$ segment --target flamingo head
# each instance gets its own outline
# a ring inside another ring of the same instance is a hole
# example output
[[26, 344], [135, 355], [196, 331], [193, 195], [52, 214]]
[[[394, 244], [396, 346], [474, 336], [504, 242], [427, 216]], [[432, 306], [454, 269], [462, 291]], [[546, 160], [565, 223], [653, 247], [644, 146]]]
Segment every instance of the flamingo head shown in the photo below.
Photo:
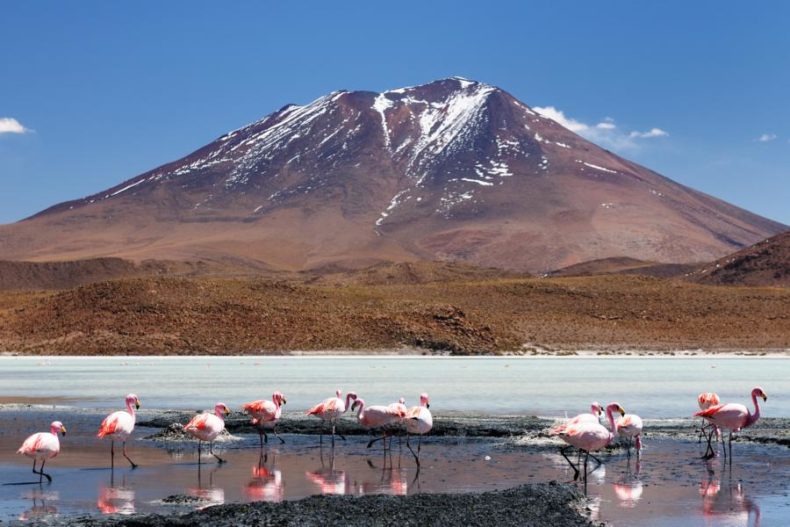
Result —
[[356, 411], [358, 407], [363, 407], [365, 403], [364, 404], [364, 400], [360, 398], [356, 398], [353, 403], [351, 407], [351, 411]]
[[283, 393], [278, 391], [274, 391], [272, 399], [277, 402], [277, 404], [283, 405], [286, 404], [286, 399]]
[[421, 405], [427, 407], [425, 408], [430, 408], [429, 397], [427, 393], [422, 393], [420, 396], [420, 403]]
[[221, 402], [217, 402], [215, 406], [215, 414], [218, 416], [223, 416], [228, 415], [230, 414], [230, 410], [227, 405]]
[[624, 408], [618, 403], [614, 402], [610, 404], [606, 407], [607, 412], [611, 412], [612, 414], [616, 412], [623, 416], [625, 415], [625, 411]]
[[139, 409], [141, 405], [138, 397], [134, 394], [131, 393], [126, 396], [125, 401], [127, 406], [130, 407], [134, 404], [135, 409]]
[[50, 427], [50, 431], [53, 435], [57, 435], [59, 433], [63, 436], [65, 437], [66, 433], [66, 429], [62, 422], [58, 421], [53, 421], [55, 422], [52, 422]]
[[343, 398], [343, 389], [342, 391], [339, 387], [335, 393], [335, 395], [339, 400], [342, 396]]
[[400, 397], [398, 401], [399, 404], [404, 405], [406, 401], [404, 397]]
[[351, 391], [347, 393], [347, 398], [356, 401], [358, 398], [356, 392]]
[[598, 416], [602, 415], [604, 410], [602, 405], [596, 401], [592, 403], [591, 408], [591, 413], [594, 415]]
[[767, 396], [763, 389], [759, 387], [755, 387], [752, 391], [752, 397], [759, 397], [763, 399], [765, 401], [767, 401]]

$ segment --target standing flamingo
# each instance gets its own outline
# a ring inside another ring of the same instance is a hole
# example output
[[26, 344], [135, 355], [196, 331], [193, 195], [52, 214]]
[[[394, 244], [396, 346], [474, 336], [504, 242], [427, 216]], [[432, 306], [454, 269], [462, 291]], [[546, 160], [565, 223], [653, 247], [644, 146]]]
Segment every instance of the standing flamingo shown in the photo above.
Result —
[[[760, 397], [767, 402], [767, 396], [761, 387], [756, 387], [751, 391], [751, 396], [755, 409], [754, 413], [750, 413], [746, 406], [736, 403], [720, 404], [701, 411], [694, 414], [695, 417], [700, 416], [719, 429], [724, 429], [729, 430], [728, 447], [729, 451], [730, 463], [732, 462], [732, 440], [733, 434], [738, 432], [744, 428], [751, 426], [760, 418], [760, 409], [756, 398]], [[704, 457], [708, 459], [715, 455], [711, 447], [706, 453]], [[725, 458], [727, 457], [727, 448], [724, 448]]]
[[[393, 424], [402, 426], [404, 422], [408, 409], [405, 404], [405, 397], [400, 397], [398, 402], [389, 404], [387, 407], [392, 411], [401, 413], [403, 417]], [[382, 435], [373, 439], [368, 443], [367, 448], [370, 448], [375, 442], [386, 439], [387, 434]], [[400, 445], [401, 436], [399, 433], [399, 447]]]
[[[366, 407], [363, 399], [359, 398], [354, 401], [351, 409], [353, 411], [358, 409], [357, 417], [360, 425], [371, 431], [377, 429], [381, 429], [401, 422], [406, 415], [406, 411], [399, 407], [391, 405], [387, 406], [372, 406]], [[385, 429], [384, 436], [384, 450], [388, 449], [386, 440], [387, 432]], [[369, 449], [376, 440], [371, 440], [367, 446]]]
[[615, 423], [617, 434], [626, 440], [626, 444], [628, 456], [630, 456], [631, 446], [633, 441], [637, 456], [641, 454], [641, 435], [643, 427], [642, 419], [637, 414], [626, 414], [618, 418]]
[[[51, 476], [43, 472], [44, 466], [47, 459], [51, 459], [57, 456], [60, 451], [60, 443], [58, 437], [58, 432], [65, 436], [67, 430], [60, 421], [53, 421], [50, 426], [50, 432], [41, 432], [30, 435], [23, 443], [17, 452], [33, 459], [33, 473], [40, 475], [39, 484], [45, 476], [49, 482], [53, 481]], [[36, 471], [36, 461], [41, 460], [41, 465], [39, 471]]]
[[114, 441], [119, 440], [123, 442], [123, 455], [129, 462], [132, 469], [137, 468], [137, 465], [128, 457], [126, 449], [126, 441], [133, 431], [135, 426], [136, 417], [135, 410], [140, 408], [140, 402], [138, 397], [134, 394], [128, 394], [125, 399], [126, 406], [126, 410], [114, 412], [109, 415], [102, 421], [97, 434], [98, 438], [110, 437], [111, 441], [111, 468], [114, 468]]
[[[720, 398], [715, 392], [704, 392], [699, 394], [698, 399], [698, 403], [700, 410], [706, 410], [709, 408], [720, 404]], [[702, 437], [707, 437], [708, 449], [712, 450], [710, 443], [714, 433], [718, 434], [716, 427], [711, 425], [703, 418], [702, 421], [698, 443], [701, 442]], [[706, 429], [711, 428], [710, 433], [707, 433]]]
[[603, 413], [603, 408], [601, 404], [597, 402], [593, 402], [591, 405], [591, 412], [579, 414], [564, 423], [559, 424], [553, 427], [549, 431], [549, 435], [558, 435], [569, 426], [584, 422], [600, 423], [600, 417]]
[[[406, 431], [407, 429], [407, 446], [413, 455], [419, 470], [420, 465], [419, 455], [421, 448], [421, 439], [423, 435], [428, 433], [432, 428], [432, 415], [429, 409], [430, 407], [429, 397], [427, 393], [420, 394], [420, 405], [409, 408], [405, 421]], [[417, 452], [416, 454], [410, 445], [409, 438], [409, 434], [414, 434], [419, 435]]]
[[270, 429], [283, 445], [286, 442], [276, 433], [276, 426], [282, 414], [282, 405], [286, 404], [286, 398], [281, 392], [275, 391], [272, 396], [272, 400], [258, 400], [244, 404], [243, 407], [244, 411], [252, 417], [252, 424], [257, 427], [261, 441], [260, 445], [262, 449], [264, 442], [268, 443], [268, 437], [266, 433], [266, 429]]
[[231, 414], [229, 409], [222, 401], [215, 404], [214, 413], [204, 412], [192, 418], [184, 427], [184, 431], [198, 440], [198, 462], [200, 465], [201, 459], [201, 443], [205, 441], [209, 442], [210, 448], [210, 454], [216, 458], [220, 465], [226, 461], [213, 452], [213, 442], [225, 428], [224, 416]]
[[577, 448], [585, 453], [584, 468], [584, 479], [586, 483], [588, 471], [587, 470], [588, 458], [592, 457], [599, 464], [592, 470], [595, 471], [601, 465], [601, 461], [591, 453], [597, 451], [607, 446], [613, 441], [615, 436], [613, 432], [616, 430], [613, 414], [616, 411], [622, 415], [626, 415], [624, 409], [617, 403], [611, 403], [606, 408], [606, 416], [610, 426], [610, 430], [598, 423], [584, 422], [569, 426], [558, 435], [568, 445], [559, 450], [574, 471], [574, 482], [579, 476], [579, 470], [570, 460], [566, 454], [567, 449], [573, 447]]
[[[356, 393], [352, 392], [347, 393], [345, 403], [342, 398], [342, 391], [338, 389], [335, 397], [328, 398], [313, 407], [307, 411], [307, 415], [317, 416], [323, 421], [320, 434], [320, 445], [322, 445], [323, 427], [326, 422], [331, 423], [332, 439], [332, 444], [334, 447], [334, 439], [336, 432], [336, 426], [337, 420], [350, 406], [350, 402], [357, 399]], [[338, 433], [342, 440], [346, 440], [342, 434]]]

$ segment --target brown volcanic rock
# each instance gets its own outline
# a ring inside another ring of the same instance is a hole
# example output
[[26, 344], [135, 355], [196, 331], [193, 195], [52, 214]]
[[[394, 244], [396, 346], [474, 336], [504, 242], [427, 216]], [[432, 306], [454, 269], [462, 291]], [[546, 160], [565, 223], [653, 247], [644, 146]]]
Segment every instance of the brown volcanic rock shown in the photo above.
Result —
[[136, 260], [149, 259], [260, 262], [275, 268], [299, 270], [336, 264], [354, 268], [388, 261], [448, 260], [538, 273], [588, 260], [625, 255], [643, 260], [669, 262], [709, 261], [781, 231], [786, 227], [690, 189], [602, 149], [537, 113], [497, 87], [453, 77], [421, 86], [383, 92], [335, 92], [304, 106], [290, 105], [250, 125], [227, 134], [192, 154], [87, 198], [60, 204], [16, 224], [0, 227], [0, 253], [4, 259], [40, 261], [114, 256]]
[[690, 280], [705, 284], [721, 285], [780, 286], [786, 287], [790, 286], [790, 230], [703, 266], [686, 277]]

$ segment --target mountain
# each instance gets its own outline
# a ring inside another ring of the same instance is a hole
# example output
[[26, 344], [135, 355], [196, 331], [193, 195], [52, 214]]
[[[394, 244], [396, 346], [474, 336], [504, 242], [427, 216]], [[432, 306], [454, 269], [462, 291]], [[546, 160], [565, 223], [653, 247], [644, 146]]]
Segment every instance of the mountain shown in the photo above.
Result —
[[690, 280], [705, 284], [720, 285], [779, 286], [790, 287], [790, 231], [787, 231], [703, 266], [686, 277]]
[[226, 134], [189, 155], [86, 198], [59, 204], [15, 224], [0, 227], [2, 259], [39, 261], [101, 257], [218, 261], [286, 269], [304, 269], [325, 266], [362, 267], [382, 262], [449, 260], [521, 271], [545, 271], [588, 260], [619, 256], [662, 262], [709, 261], [783, 230], [784, 226], [681, 185], [599, 147], [541, 115], [499, 88], [457, 77], [379, 93], [337, 91], [303, 106], [289, 105], [249, 125]]

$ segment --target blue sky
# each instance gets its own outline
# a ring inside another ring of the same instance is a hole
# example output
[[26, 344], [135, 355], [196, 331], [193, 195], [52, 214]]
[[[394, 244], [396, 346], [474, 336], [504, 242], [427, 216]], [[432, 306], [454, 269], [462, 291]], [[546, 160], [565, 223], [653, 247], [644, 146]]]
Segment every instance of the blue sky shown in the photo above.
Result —
[[512, 2], [447, 2], [410, 2], [232, 2], [4, 2], [0, 35], [0, 223], [16, 221], [54, 203], [96, 192], [193, 150], [228, 131], [255, 120], [289, 102], [304, 103], [335, 89], [383, 90], [458, 75], [500, 86], [531, 106], [554, 107], [578, 130], [625, 156], [678, 181], [790, 225], [790, 219], [790, 3], [590, 1]]

